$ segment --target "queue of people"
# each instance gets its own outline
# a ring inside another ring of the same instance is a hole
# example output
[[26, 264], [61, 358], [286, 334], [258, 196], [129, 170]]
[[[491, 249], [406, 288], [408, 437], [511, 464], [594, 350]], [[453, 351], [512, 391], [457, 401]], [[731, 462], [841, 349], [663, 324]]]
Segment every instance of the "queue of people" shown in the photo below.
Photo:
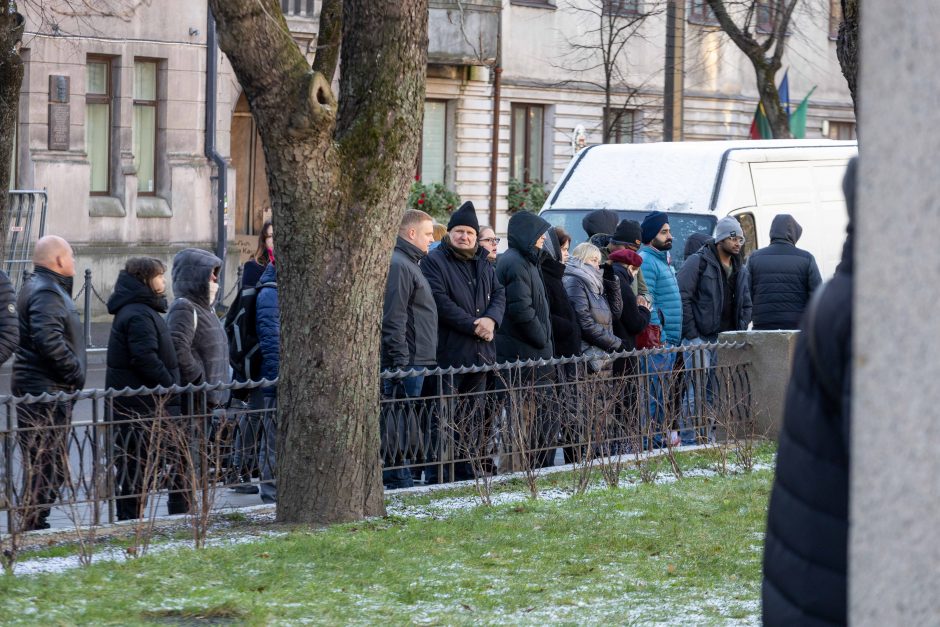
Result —
[[[683, 363], [674, 352], [609, 360], [609, 353], [633, 350], [654, 325], [664, 347], [714, 342], [721, 331], [747, 329], [753, 310], [756, 328], [794, 328], [820, 277], [812, 256], [796, 248], [801, 228], [790, 215], [774, 220], [773, 243], [743, 264], [740, 253], [744, 240], [740, 225], [731, 217], [720, 220], [713, 237], [694, 238], [678, 276], [671, 261], [672, 236], [667, 213], [652, 212], [641, 222], [620, 220], [610, 211], [592, 212], [583, 221], [592, 239], [571, 248], [572, 236], [533, 213], [515, 213], [508, 222], [508, 250], [498, 255], [500, 240], [491, 226], [480, 225], [469, 201], [452, 214], [442, 236], [429, 214], [409, 209], [401, 219], [386, 286], [381, 337], [381, 368], [402, 371], [436, 367], [484, 366], [500, 362], [588, 355], [589, 370], [611, 372], [615, 377], [646, 373], [650, 419], [665, 427], [674, 445], [701, 437], [685, 424], [666, 425], [666, 378], [688, 369], [710, 371], [717, 357], [712, 349], [693, 352]], [[166, 267], [159, 259], [129, 258], [106, 305], [114, 318], [108, 343], [106, 386], [114, 389], [231, 382], [233, 375], [227, 331], [213, 310], [222, 263], [214, 254], [191, 248], [178, 252], [172, 262], [173, 303], [166, 299]], [[149, 458], [147, 428], [156, 416], [207, 416], [210, 430], [237, 423], [226, 479], [239, 493], [259, 493], [264, 502], [275, 502], [276, 387], [268, 386], [231, 399], [228, 390], [166, 397], [121, 396], [113, 401], [117, 517], [128, 520], [143, 516], [148, 482], [143, 462]], [[67, 241], [48, 235], [37, 242], [33, 259], [35, 270], [16, 298], [8, 278], [0, 272], [0, 360], [15, 352], [12, 387], [14, 395], [73, 392], [83, 388], [86, 371], [84, 333], [72, 296], [75, 258]], [[24, 476], [24, 529], [42, 529], [67, 477], [67, 438], [72, 402], [53, 401], [18, 405]], [[489, 372], [468, 372], [441, 379], [418, 375], [384, 380], [383, 396], [402, 399], [444, 394], [459, 399], [454, 412], [471, 426], [451, 435], [466, 454], [486, 457], [486, 416], [494, 411], [491, 399], [499, 386]], [[279, 320], [273, 228], [269, 221], [260, 232], [257, 251], [244, 268], [239, 295], [251, 292], [258, 370], [233, 369], [235, 380], [277, 379], [279, 356]], [[410, 486], [420, 473], [401, 468], [411, 463], [425, 463], [424, 481], [469, 479], [482, 470], [467, 462], [455, 464], [437, 478], [438, 467], [413, 454], [386, 460], [385, 485], [390, 488]], [[163, 476], [169, 514], [188, 512], [193, 507], [184, 483], [190, 457], [169, 446]], [[560, 445], [557, 424], [545, 422], [535, 427], [539, 466], [552, 463], [555, 444]], [[570, 366], [525, 368], [518, 375], [534, 383], [565, 381], [577, 374]], [[698, 393], [708, 402], [712, 389], [707, 376], [705, 385], [685, 385], [682, 407], [691, 407]], [[423, 447], [430, 450], [441, 426], [434, 420]], [[383, 442], [394, 436], [395, 424], [383, 422]], [[637, 401], [642, 391], [635, 385], [623, 393]], [[260, 486], [251, 482], [253, 470], [262, 478]]]
[[[402, 218], [386, 290], [382, 340], [383, 369], [474, 366], [557, 357], [588, 356], [589, 371], [609, 370], [616, 378], [641, 373], [647, 376], [648, 417], [661, 427], [655, 445], [690, 444], [705, 436], [688, 423], [697, 401], [712, 403], [716, 350], [696, 345], [716, 343], [720, 332], [748, 329], [753, 311], [761, 312], [761, 328], [794, 328], [820, 276], [811, 255], [794, 247], [801, 231], [792, 216], [780, 215], [774, 223], [772, 246], [754, 254], [752, 264], [745, 264], [741, 252], [745, 240], [740, 224], [730, 216], [719, 221], [713, 233], [689, 236], [685, 262], [678, 274], [670, 257], [673, 240], [668, 214], [654, 210], [641, 221], [619, 220], [615, 211], [599, 210], [586, 215], [582, 225], [591, 238], [570, 250], [571, 236], [533, 213], [515, 213], [508, 222], [506, 251], [497, 255], [498, 238], [491, 227], [478, 224], [473, 204], [466, 202], [450, 218], [446, 234], [433, 244], [435, 221], [424, 212], [409, 209]], [[480, 429], [486, 428], [487, 397], [495, 394], [485, 372], [454, 375], [449, 391], [465, 401], [455, 414], [475, 416]], [[385, 396], [392, 399], [391, 380], [407, 389], [395, 398], [431, 396], [441, 392], [420, 377], [386, 380]], [[612, 360], [610, 353], [634, 350], [642, 336], [646, 348], [653, 326], [658, 345], [691, 349]], [[574, 377], [574, 368], [530, 367], [517, 374], [534, 384]], [[402, 470], [386, 474], [386, 487], [411, 486], [412, 474]], [[619, 411], [635, 406], [642, 390], [627, 385]], [[537, 448], [552, 448], [554, 425], [541, 425]], [[474, 471], [467, 463], [458, 464], [453, 479], [471, 478]], [[479, 446], [459, 448], [466, 455], [487, 455]], [[391, 438], [394, 424], [383, 422], [383, 443]], [[682, 407], [680, 420], [667, 424], [675, 415], [668, 407]], [[407, 463], [402, 457], [384, 460], [397, 467]], [[436, 480], [436, 468], [425, 472], [425, 479]], [[679, 387], [673, 383], [687, 371], [686, 382]]]

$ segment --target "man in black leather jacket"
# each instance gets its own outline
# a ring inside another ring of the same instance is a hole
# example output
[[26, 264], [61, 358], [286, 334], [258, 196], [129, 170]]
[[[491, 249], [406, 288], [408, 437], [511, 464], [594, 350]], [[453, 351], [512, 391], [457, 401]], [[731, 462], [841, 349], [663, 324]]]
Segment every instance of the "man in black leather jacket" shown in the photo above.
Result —
[[[75, 392], [85, 386], [86, 356], [82, 325], [71, 295], [73, 278], [75, 273], [73, 251], [68, 242], [58, 236], [45, 236], [37, 242], [33, 257], [34, 273], [21, 289], [16, 308], [19, 314], [19, 342], [13, 367], [12, 392], [16, 396]], [[48, 528], [49, 507], [58, 497], [59, 490], [67, 475], [68, 426], [71, 419], [72, 401], [54, 400], [49, 402], [27, 403], [17, 405], [17, 417], [23, 466], [23, 489], [20, 499], [22, 530]]]

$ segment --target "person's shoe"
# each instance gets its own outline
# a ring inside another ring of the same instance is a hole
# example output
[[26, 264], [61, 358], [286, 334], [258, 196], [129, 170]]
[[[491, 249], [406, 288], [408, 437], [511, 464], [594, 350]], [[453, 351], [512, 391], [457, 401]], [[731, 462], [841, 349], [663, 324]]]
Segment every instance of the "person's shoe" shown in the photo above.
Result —
[[230, 481], [226, 482], [230, 484], [235, 484], [229, 486], [229, 490], [239, 494], [256, 494], [259, 492], [257, 485], [251, 483], [250, 476], [245, 474], [236, 474], [235, 477]]

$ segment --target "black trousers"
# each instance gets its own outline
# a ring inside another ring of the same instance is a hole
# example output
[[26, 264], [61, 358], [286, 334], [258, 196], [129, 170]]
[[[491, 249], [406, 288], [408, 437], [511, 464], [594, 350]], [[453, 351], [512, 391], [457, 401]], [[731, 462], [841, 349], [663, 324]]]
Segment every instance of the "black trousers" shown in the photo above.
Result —
[[72, 410], [71, 400], [17, 405], [18, 436], [22, 457], [22, 490], [20, 497], [22, 528], [26, 530], [45, 528], [51, 505], [58, 500], [61, 488], [67, 482], [69, 475], [68, 443]]

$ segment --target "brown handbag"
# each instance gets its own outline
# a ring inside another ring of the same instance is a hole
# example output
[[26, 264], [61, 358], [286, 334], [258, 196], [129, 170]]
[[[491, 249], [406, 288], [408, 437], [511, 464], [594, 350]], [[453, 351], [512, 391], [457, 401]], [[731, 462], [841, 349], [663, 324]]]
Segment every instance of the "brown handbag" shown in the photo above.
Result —
[[[650, 323], [635, 337], [635, 346], [638, 350], [658, 348], [663, 345], [661, 336], [662, 332], [662, 325], [654, 324]], [[664, 324], [664, 318], [662, 312], [658, 311], [661, 323]]]

